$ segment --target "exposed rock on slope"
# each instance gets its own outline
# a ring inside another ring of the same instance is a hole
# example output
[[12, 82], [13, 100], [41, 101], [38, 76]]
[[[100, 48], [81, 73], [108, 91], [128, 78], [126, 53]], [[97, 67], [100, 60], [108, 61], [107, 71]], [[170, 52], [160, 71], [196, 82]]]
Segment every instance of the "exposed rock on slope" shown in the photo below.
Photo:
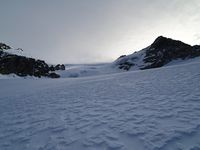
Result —
[[134, 69], [147, 69], [161, 67], [173, 60], [180, 59], [187, 59], [196, 57], [200, 56], [200, 46], [196, 45], [197, 46], [192, 46], [184, 43], [180, 41], [175, 40], [161, 36], [159, 36], [150, 46], [140, 51], [127, 56], [123, 56], [119, 58], [115, 61], [115, 64], [121, 69], [128, 70], [133, 68]]
[[11, 47], [3, 43], [0, 43], [0, 50], [4, 50], [11, 49]]
[[[64, 65], [58, 65], [60, 68], [52, 66], [51, 67], [42, 60], [37, 60], [33, 58], [29, 58], [24, 56], [20, 56], [15, 54], [11, 54], [6, 51], [9, 49], [11, 49], [12, 48], [6, 45], [7, 44], [0, 43], [0, 73], [3, 74], [9, 74], [13, 73], [19, 76], [25, 76], [29, 75], [30, 76], [41, 77], [43, 76], [53, 78], [58, 78], [61, 76], [51, 71], [60, 70], [60, 69], [64, 70], [65, 68], [65, 66]], [[63, 67], [61, 68], [60, 66], [61, 66]]]

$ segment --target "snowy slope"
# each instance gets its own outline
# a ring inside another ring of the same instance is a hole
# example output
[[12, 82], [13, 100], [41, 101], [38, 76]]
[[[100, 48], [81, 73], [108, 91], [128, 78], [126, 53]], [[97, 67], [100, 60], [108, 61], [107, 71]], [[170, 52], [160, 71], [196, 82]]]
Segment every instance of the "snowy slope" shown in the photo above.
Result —
[[0, 93], [0, 150], [21, 150], [25, 149], [32, 150], [195, 150], [200, 149], [200, 60], [197, 60], [189, 63], [154, 69], [139, 71], [132, 71], [113, 74], [94, 76], [90, 76], [83, 78], [62, 78], [53, 80], [51, 79], [15, 79], [11, 80], [7, 79], [0, 79], [1, 88]]
[[4, 51], [10, 54], [13, 54], [21, 56], [25, 56], [25, 54], [23, 50], [21, 49], [7, 49], [9, 50]]
[[4, 53], [17, 55], [20, 56], [31, 57], [31, 55], [23, 50], [23, 49], [18, 48], [18, 49], [11, 48], [9, 49], [3, 50]]
[[124, 70], [121, 70], [117, 68], [111, 63], [107, 63], [103, 64], [86, 64], [80, 65], [82, 64], [76, 65], [66, 65], [66, 70], [55, 71], [62, 77], [60, 78], [74, 78], [83, 77], [96, 76], [109, 74], [125, 72]]
[[140, 68], [142, 68], [148, 65], [148, 63], [145, 64], [144, 60], [145, 54], [146, 56], [146, 51], [147, 51], [149, 47], [148, 47], [146, 48], [145, 48], [137, 52], [132, 53], [134, 54], [127, 55], [123, 57], [118, 58], [115, 62], [114, 60], [114, 65], [119, 66], [122, 64], [126, 63], [130, 64], [134, 64], [134, 66], [131, 66], [130, 70], [140, 70]]

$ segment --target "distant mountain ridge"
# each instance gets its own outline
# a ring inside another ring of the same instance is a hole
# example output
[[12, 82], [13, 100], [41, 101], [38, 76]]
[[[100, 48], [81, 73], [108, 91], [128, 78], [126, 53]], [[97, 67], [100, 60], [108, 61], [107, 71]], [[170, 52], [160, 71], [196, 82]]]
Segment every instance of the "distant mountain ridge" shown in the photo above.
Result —
[[130, 55], [124, 55], [118, 58], [114, 63], [119, 69], [127, 70], [134, 69], [141, 69], [139, 70], [162, 67], [167, 64], [173, 60], [181, 59], [183, 60], [192, 58], [200, 56], [200, 46], [198, 45], [193, 46], [189, 45], [177, 40], [175, 40], [161, 36], [159, 36], [151, 45], [144, 49], [140, 51], [134, 53]]
[[37, 59], [32, 58], [24, 53], [24, 50], [19, 48], [15, 49], [3, 43], [0, 43], [0, 74], [15, 74], [22, 77], [26, 76], [45, 77], [56, 78], [63, 77], [82, 77], [96, 75], [101, 75], [106, 74], [117, 73], [130, 70], [141, 70], [161, 67], [166, 65], [183, 62], [186, 63], [188, 59], [194, 58], [200, 56], [200, 46], [198, 45], [192, 46], [177, 40], [175, 40], [161, 36], [159, 36], [151, 45], [141, 50], [130, 55], [122, 55], [116, 60], [112, 63], [107, 64], [99, 66], [84, 66], [82, 65], [73, 67], [67, 66], [67, 70], [62, 72], [56, 70], [65, 70], [65, 65], [61, 65], [59, 64], [54, 66], [52, 65], [48, 65], [45, 61]]

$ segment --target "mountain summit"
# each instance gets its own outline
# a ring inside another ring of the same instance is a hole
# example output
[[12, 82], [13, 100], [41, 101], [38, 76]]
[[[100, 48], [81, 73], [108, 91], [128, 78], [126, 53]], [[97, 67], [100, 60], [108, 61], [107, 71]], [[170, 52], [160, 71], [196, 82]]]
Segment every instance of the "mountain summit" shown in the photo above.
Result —
[[179, 47], [187, 47], [191, 46], [182, 42], [183, 41], [173, 40], [173, 39], [161, 36], [159, 36], [159, 38], [158, 36], [152, 44], [151, 43], [151, 48], [160, 49], [166, 48]]
[[114, 63], [121, 69], [127, 70], [132, 69], [147, 69], [161, 67], [174, 60], [180, 59], [185, 60], [183, 59], [188, 59], [200, 56], [200, 46], [196, 45], [197, 46], [193, 46], [189, 45], [177, 40], [175, 40], [161, 36], [159, 36], [151, 45], [146, 48], [142, 50], [126, 56], [124, 55], [118, 58]]

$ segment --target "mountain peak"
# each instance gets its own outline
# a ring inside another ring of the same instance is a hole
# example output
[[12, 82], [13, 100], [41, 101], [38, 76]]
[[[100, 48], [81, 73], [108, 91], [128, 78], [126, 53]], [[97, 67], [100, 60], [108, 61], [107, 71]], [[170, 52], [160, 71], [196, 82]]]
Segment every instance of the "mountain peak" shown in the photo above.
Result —
[[151, 44], [151, 48], [158, 49], [168, 48], [171, 47], [169, 48], [174, 47], [189, 47], [191, 46], [178, 40], [176, 40], [162, 36], [160, 36], [156, 38], [155, 41]]
[[168, 38], [161, 35], [157, 37], [156, 40], [163, 39], [168, 39]]

